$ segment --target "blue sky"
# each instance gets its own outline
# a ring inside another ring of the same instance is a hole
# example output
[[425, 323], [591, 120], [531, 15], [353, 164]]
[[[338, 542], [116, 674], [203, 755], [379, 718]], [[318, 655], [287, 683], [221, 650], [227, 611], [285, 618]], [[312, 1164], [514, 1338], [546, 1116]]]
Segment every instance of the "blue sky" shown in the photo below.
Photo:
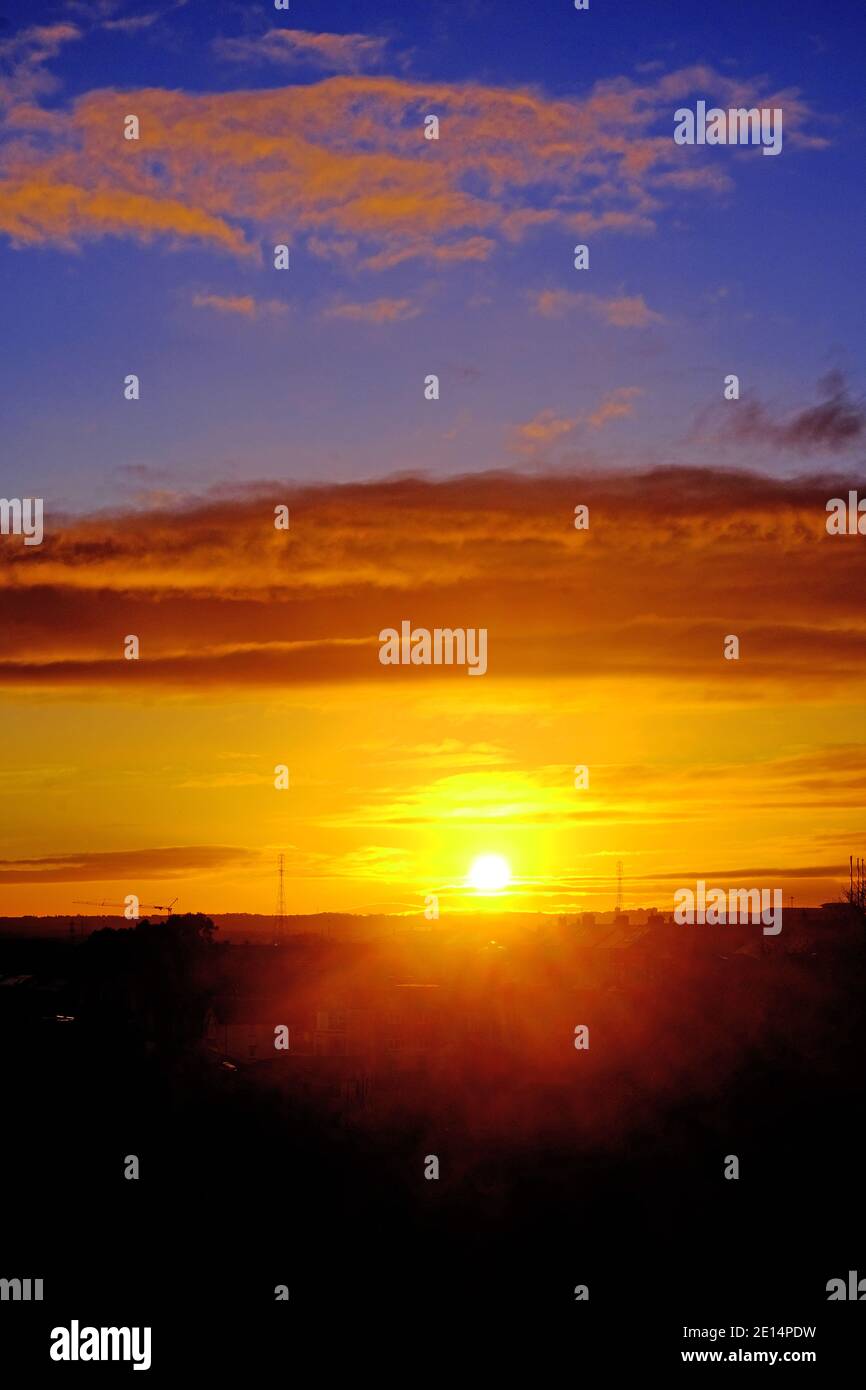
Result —
[[[388, 39], [384, 59], [371, 72], [409, 84], [470, 84], [575, 101], [576, 111], [600, 81], [650, 83], [698, 64], [771, 93], [797, 88], [809, 111], [802, 126], [821, 148], [787, 143], [779, 159], [723, 146], [705, 156], [729, 187], [665, 195], [647, 232], [590, 234], [591, 270], [581, 278], [570, 266], [575, 234], [559, 224], [499, 244], [485, 259], [437, 265], [418, 257], [376, 272], [356, 260], [313, 253], [294, 229], [291, 199], [284, 210], [294, 264], [287, 275], [209, 246], [126, 234], [28, 242], [0, 234], [0, 271], [8, 352], [3, 372], [4, 488], [42, 494], [71, 509], [273, 477], [342, 480], [416, 469], [438, 473], [515, 466], [639, 467], [658, 462], [726, 464], [792, 472], [833, 464], [835, 458], [719, 444], [715, 423], [696, 443], [695, 422], [719, 400], [723, 375], [737, 371], [744, 391], [780, 422], [817, 400], [817, 382], [831, 369], [842, 371], [855, 398], [864, 389], [860, 365], [864, 142], [861, 57], [866, 24], [859, 4], [727, 5], [711, 17], [698, 7], [595, 2], [586, 14], [565, 3], [314, 4], [296, 0], [288, 15], [255, 6], [190, 2], [176, 8], [4, 5], [6, 45], [30, 25], [76, 24], [82, 33], [41, 65], [56, 82], [35, 95], [37, 106], [64, 119], [77, 99], [107, 90], [225, 94], [321, 84], [334, 75], [325, 67], [227, 59], [214, 49], [218, 39], [257, 39], [271, 27]], [[619, 328], [589, 310], [551, 318], [532, 311], [532, 297], [545, 290], [642, 299], [652, 317], [643, 327]], [[375, 324], [328, 316], [338, 304], [384, 300], [411, 303], [411, 317]], [[545, 448], [531, 450], [520, 430], [538, 417], [578, 422]], [[192, 306], [194, 299], [249, 297], [270, 307], [249, 315]], [[631, 409], [599, 427], [585, 424], [611, 394], [626, 391]], [[142, 380], [142, 401], [124, 403], [119, 384], [133, 370]], [[428, 371], [442, 375], [442, 399], [431, 407], [420, 386]], [[160, 17], [138, 30], [105, 27], [153, 14]]]

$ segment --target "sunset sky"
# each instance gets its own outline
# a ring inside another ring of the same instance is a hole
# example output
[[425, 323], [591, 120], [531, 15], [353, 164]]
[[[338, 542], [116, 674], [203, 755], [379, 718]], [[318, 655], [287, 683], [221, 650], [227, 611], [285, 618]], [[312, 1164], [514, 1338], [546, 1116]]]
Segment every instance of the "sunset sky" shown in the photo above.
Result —
[[[566, 0], [349, 3], [123, 5], [110, 0], [3, 6], [0, 27], [0, 271], [4, 349], [0, 374], [0, 496], [45, 498], [44, 544], [0, 536], [1, 914], [70, 912], [75, 899], [178, 901], [180, 910], [273, 911], [276, 854], [285, 853], [287, 910], [421, 911], [430, 892], [448, 907], [574, 910], [612, 906], [616, 861], [624, 861], [627, 904], [670, 906], [678, 885], [780, 886], [800, 903], [838, 897], [850, 852], [864, 852], [865, 536], [827, 536], [825, 502], [866, 486], [862, 290], [865, 12], [855, 0], [716, 8], [595, 0], [584, 14]], [[407, 619], [414, 625], [487, 628], [489, 672], [380, 666], [378, 633]], [[784, 151], [675, 145], [673, 111], [698, 101], [784, 110]], [[516, 881], [505, 898], [478, 898], [464, 883], [474, 857], [504, 854]], [[123, 400], [126, 374], [140, 375], [141, 400]], [[124, 636], [140, 636], [141, 660], [123, 660]], [[291, 246], [291, 270], [273, 269], [277, 243]], [[274, 505], [290, 506], [291, 530], [274, 530]], [[741, 400], [722, 400], [727, 374], [740, 376]], [[573, 269], [575, 244], [590, 245], [590, 270]], [[740, 636], [740, 661], [723, 660], [725, 635]], [[127, 114], [140, 117], [141, 140], [122, 139]], [[574, 530], [575, 505], [590, 507], [590, 530]], [[423, 139], [427, 114], [440, 116], [440, 140]], [[440, 376], [441, 399], [424, 400], [427, 374]], [[574, 789], [575, 764], [590, 767], [590, 789]], [[276, 765], [290, 767], [290, 790], [274, 790]]]

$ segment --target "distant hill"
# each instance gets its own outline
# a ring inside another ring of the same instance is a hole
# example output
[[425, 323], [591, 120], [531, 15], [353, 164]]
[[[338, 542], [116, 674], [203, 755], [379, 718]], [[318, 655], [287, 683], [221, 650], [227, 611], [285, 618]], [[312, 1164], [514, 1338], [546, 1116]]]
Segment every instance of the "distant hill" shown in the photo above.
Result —
[[[85, 915], [61, 914], [49, 916], [0, 917], [0, 935], [26, 935], [48, 937], [84, 936], [107, 927], [116, 929], [128, 927], [133, 924], [121, 914], [103, 914]], [[411, 919], [392, 918], [382, 915], [368, 917], [332, 913], [285, 916], [285, 931], [287, 935], [311, 934], [348, 938], [393, 932], [400, 923], [411, 925]], [[259, 914], [205, 912], [219, 930], [218, 940], [230, 939], [234, 942], [271, 940], [274, 933], [273, 916]], [[143, 913], [140, 920], [160, 920], [159, 913], [150, 917]]]
[[[312, 934], [346, 940], [367, 940], [409, 932], [445, 932], [464, 931], [483, 937], [540, 929], [562, 920], [558, 914], [497, 911], [468, 914], [446, 913], [438, 921], [430, 922], [422, 914], [406, 915], [330, 913], [285, 915], [286, 936]], [[73, 935], [84, 936], [106, 927], [123, 928], [132, 924], [120, 914], [100, 914], [88, 915], [56, 914], [49, 916], [0, 917], [0, 935], [19, 935], [68, 938]], [[218, 928], [217, 940], [261, 942], [274, 940], [273, 915], [211, 912], [202, 909]], [[611, 914], [599, 914], [599, 922], [610, 920]], [[645, 920], [645, 913], [635, 915]], [[161, 920], [157, 914], [150, 920]]]
[[[681, 926], [674, 923], [670, 911], [641, 908], [621, 913], [550, 914], [518, 912], [445, 913], [432, 923], [422, 915], [405, 915], [329, 913], [285, 915], [285, 937], [316, 936], [339, 942], [368, 942], [399, 938], [473, 941], [480, 946], [493, 942], [509, 946], [527, 938], [566, 939], [574, 946], [606, 950], [632, 947], [679, 951], [684, 947], [705, 951], [740, 951], [747, 943], [751, 954], [773, 949], [773, 937], [765, 938], [759, 924]], [[782, 932], [777, 939], [781, 953], [803, 953], [815, 948], [816, 941], [832, 937], [862, 939], [862, 919], [844, 904], [836, 903], [813, 908], [785, 908]], [[81, 939], [102, 928], [127, 928], [133, 924], [121, 915], [63, 915], [0, 917], [0, 938], [21, 937], [61, 940]], [[217, 928], [217, 943], [264, 945], [274, 942], [274, 917], [264, 914], [207, 912]]]

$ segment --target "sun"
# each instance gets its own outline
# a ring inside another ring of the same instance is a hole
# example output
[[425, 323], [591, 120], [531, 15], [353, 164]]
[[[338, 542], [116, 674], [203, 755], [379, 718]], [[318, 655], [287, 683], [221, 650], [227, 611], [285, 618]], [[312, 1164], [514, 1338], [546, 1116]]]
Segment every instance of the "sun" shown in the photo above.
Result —
[[471, 865], [466, 883], [480, 893], [494, 893], [505, 889], [512, 881], [510, 866], [503, 856], [496, 854], [485, 854], [476, 858]]

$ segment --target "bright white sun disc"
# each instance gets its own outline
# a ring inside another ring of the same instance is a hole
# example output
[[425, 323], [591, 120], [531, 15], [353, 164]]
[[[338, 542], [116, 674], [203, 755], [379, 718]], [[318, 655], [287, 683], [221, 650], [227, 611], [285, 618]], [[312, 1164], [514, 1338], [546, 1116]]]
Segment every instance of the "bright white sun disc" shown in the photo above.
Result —
[[487, 854], [477, 857], [472, 863], [467, 880], [469, 886], [480, 892], [496, 892], [505, 888], [511, 881], [511, 871], [508, 863], [503, 856], [496, 854]]

